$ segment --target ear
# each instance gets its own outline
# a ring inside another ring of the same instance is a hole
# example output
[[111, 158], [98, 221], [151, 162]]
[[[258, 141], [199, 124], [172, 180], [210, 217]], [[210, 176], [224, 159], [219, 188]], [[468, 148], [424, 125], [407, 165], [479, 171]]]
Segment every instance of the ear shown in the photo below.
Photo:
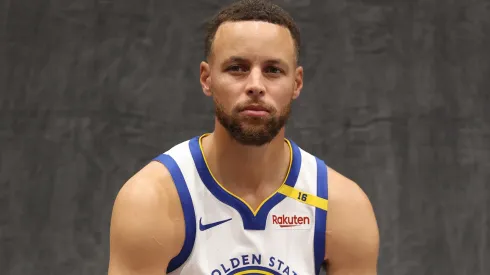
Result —
[[295, 71], [295, 81], [293, 95], [293, 99], [296, 99], [300, 94], [303, 87], [303, 68], [302, 66], [298, 66]]
[[202, 88], [203, 92], [206, 96], [210, 96], [212, 95], [210, 89], [210, 80], [211, 82], [210, 75], [210, 67], [208, 63], [204, 61], [203, 60], [200, 64], [200, 81]]

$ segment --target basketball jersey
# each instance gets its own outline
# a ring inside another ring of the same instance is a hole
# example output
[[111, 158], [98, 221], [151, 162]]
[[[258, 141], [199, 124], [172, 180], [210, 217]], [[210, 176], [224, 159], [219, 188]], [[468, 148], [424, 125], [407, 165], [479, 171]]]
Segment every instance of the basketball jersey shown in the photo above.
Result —
[[326, 222], [328, 198], [327, 175], [326, 165], [323, 161], [299, 148], [293, 141], [285, 140], [290, 148], [290, 162], [287, 176], [282, 186], [259, 206], [257, 210], [253, 210], [246, 202], [228, 191], [215, 179], [208, 167], [202, 148], [202, 135], [188, 140], [177, 145], [154, 159], [166, 166], [170, 173], [179, 195], [184, 215], [185, 225], [185, 240], [181, 251], [169, 264], [166, 274], [185, 275], [230, 275], [253, 274], [276, 275], [282, 274], [297, 275], [308, 275], [319, 274], [325, 253]]

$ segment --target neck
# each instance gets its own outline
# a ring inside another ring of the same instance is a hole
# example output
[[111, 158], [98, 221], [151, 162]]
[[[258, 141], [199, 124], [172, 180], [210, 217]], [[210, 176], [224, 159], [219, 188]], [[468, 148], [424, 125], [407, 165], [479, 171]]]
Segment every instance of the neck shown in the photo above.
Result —
[[210, 135], [203, 139], [203, 149], [210, 169], [217, 180], [226, 188], [238, 192], [256, 190], [265, 188], [265, 185], [272, 185], [271, 189], [278, 188], [282, 183], [288, 170], [290, 159], [289, 147], [284, 140], [284, 129], [268, 144], [261, 146], [247, 146], [240, 144], [232, 138], [224, 128], [217, 122], [214, 132]]

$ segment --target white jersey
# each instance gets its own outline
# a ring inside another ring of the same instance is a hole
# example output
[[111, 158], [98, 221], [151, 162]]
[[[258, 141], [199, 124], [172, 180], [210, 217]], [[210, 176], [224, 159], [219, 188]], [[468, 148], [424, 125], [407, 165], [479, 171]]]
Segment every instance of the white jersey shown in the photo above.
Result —
[[325, 245], [328, 190], [327, 183], [327, 170], [324, 162], [299, 148], [294, 142], [286, 139], [291, 149], [291, 159], [287, 178], [279, 190], [272, 195], [255, 211], [244, 201], [228, 191], [216, 181], [209, 169], [202, 151], [201, 136], [189, 140], [179, 144], [154, 159], [165, 165], [170, 172], [177, 189], [184, 212], [186, 236], [181, 252], [171, 261], [166, 274], [193, 275], [230, 275], [253, 274], [276, 275], [280, 274], [299, 275], [309, 275], [318, 274], [325, 255]]

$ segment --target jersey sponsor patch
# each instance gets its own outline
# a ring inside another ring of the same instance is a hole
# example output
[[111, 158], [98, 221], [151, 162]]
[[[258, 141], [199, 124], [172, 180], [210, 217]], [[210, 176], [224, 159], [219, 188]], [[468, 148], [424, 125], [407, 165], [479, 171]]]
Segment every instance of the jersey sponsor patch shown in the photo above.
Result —
[[298, 273], [289, 266], [288, 263], [275, 256], [267, 256], [260, 254], [246, 254], [234, 257], [222, 263], [209, 273], [211, 275], [283, 275], [285, 274], [290, 275], [298, 275]]
[[294, 214], [282, 214], [280, 215], [276, 214], [272, 214], [270, 217], [272, 226], [275, 228], [280, 229], [308, 229], [312, 228], [313, 220], [310, 216], [306, 215]]

